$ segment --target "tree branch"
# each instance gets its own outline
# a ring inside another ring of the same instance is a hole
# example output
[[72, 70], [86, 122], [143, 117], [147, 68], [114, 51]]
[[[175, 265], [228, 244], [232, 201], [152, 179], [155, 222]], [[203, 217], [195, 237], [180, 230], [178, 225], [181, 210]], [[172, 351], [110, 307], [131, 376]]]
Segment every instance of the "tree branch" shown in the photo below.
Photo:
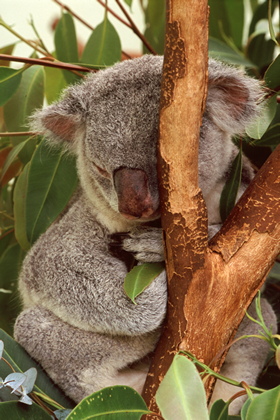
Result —
[[[152, 410], [157, 411], [154, 398], [157, 387], [171, 364], [174, 355], [179, 349], [187, 330], [187, 320], [184, 315], [184, 302], [194, 271], [203, 266], [207, 241], [207, 219], [206, 210], [198, 184], [198, 149], [200, 128], [206, 97], [208, 66], [208, 6], [207, 1], [190, 0], [186, 3], [179, 0], [168, 0], [167, 5], [167, 20], [160, 119], [159, 162], [159, 173], [162, 207], [162, 222], [166, 243], [166, 264], [168, 280], [168, 302], [167, 319], [161, 339], [157, 347], [154, 360], [145, 386], [144, 397]], [[188, 147], [184, 147], [187, 138]]]
[[93, 72], [98, 70], [87, 68], [89, 67], [84, 67], [80, 65], [71, 64], [58, 61], [51, 61], [55, 59], [48, 57], [44, 59], [39, 59], [23, 57], [15, 56], [4, 54], [0, 54], [0, 60], [12, 61], [16, 62], [20, 62], [33, 65], [40, 65], [48, 67], [52, 67], [62, 69], [73, 71]]
[[[205, 206], [198, 185], [198, 147], [200, 126], [206, 93], [207, 53], [207, 2], [168, 0], [167, 5], [167, 28], [160, 119], [159, 162], [159, 173], [162, 207], [162, 223], [166, 244], [166, 263], [168, 282], [168, 300], [167, 317], [161, 338], [155, 351], [153, 362], [146, 383], [143, 395], [151, 410], [158, 413], [155, 401], [155, 394], [176, 353], [181, 350], [194, 354], [196, 358], [206, 364], [214, 363], [210, 367], [218, 372], [225, 357], [224, 350], [232, 339], [248, 307], [264, 280], [280, 250], [280, 215], [279, 211], [280, 193], [280, 146], [275, 150], [238, 203], [220, 231], [208, 246], [207, 237], [207, 219]], [[212, 377], [206, 384], [206, 393], [210, 396], [215, 381]]]

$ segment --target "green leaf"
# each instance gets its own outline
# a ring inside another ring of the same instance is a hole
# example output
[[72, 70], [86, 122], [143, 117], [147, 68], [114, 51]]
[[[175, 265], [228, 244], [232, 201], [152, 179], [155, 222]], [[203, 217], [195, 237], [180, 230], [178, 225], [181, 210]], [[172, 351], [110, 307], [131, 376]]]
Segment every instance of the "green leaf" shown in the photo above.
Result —
[[17, 70], [7, 67], [0, 67], [0, 106], [3, 106], [14, 94], [17, 90], [20, 84], [22, 76], [22, 70]]
[[74, 191], [77, 185], [77, 176], [74, 156], [66, 155], [62, 148], [58, 148], [51, 149], [47, 142], [43, 140], [38, 147], [31, 160], [28, 178], [26, 201], [26, 229], [28, 241], [32, 244], [47, 228], [57, 217], [66, 206]]
[[278, 55], [275, 59], [270, 65], [265, 73], [264, 78], [266, 85], [271, 89], [275, 88], [279, 86], [280, 86], [280, 54], [278, 54]]
[[211, 408], [210, 415], [210, 420], [228, 420], [228, 403], [220, 399], [215, 401]]
[[14, 206], [15, 228], [15, 234], [16, 238], [22, 249], [27, 251], [31, 245], [27, 237], [26, 228], [26, 203], [27, 187], [30, 164], [29, 162], [24, 168], [23, 172], [20, 175], [17, 180], [14, 191]]
[[246, 51], [246, 55], [248, 59], [256, 65], [261, 70], [270, 64], [273, 59], [275, 48], [275, 43], [270, 39], [266, 39], [266, 33], [253, 33], [249, 39]]
[[10, 243], [13, 238], [13, 231], [10, 229], [7, 230], [3, 230], [1, 233], [0, 242], [0, 257], [1, 257]]
[[246, 420], [262, 420], [266, 419], [273, 420], [279, 420], [280, 416], [280, 386], [276, 387], [276, 388], [266, 391], [254, 398], [249, 407], [246, 416]]
[[17, 291], [17, 280], [23, 256], [23, 252], [18, 244], [14, 244], [9, 246], [0, 258], [0, 327], [12, 334], [14, 321], [20, 310], [20, 303]]
[[230, 27], [227, 14], [225, 0], [209, 0], [208, 3], [210, 7], [209, 26], [209, 30], [210, 36], [223, 41], [223, 31], [228, 37], [230, 34], [229, 29]]
[[[12, 55], [14, 49], [16, 44], [10, 44], [0, 49], [0, 54]], [[10, 65], [10, 61], [0, 59], [0, 66], [8, 66]]]
[[10, 152], [6, 160], [1, 173], [0, 182], [1, 182], [5, 175], [8, 170], [13, 163], [17, 158], [20, 153], [28, 144], [28, 142], [33, 141], [34, 141], [34, 145], [36, 143], [36, 139], [29, 137], [29, 138], [23, 141], [14, 147]]
[[103, 65], [108, 66], [112, 65], [117, 62], [121, 60], [121, 44], [119, 36], [113, 25], [110, 22], [106, 15], [104, 21], [96, 27], [89, 39], [85, 47], [82, 57], [82, 62], [97, 65]]
[[[38, 108], [42, 107], [44, 98], [44, 69], [40, 66], [32, 66], [23, 73], [20, 85], [16, 93], [4, 107], [4, 116], [8, 131], [28, 131], [28, 117]], [[26, 149], [19, 154], [21, 160], [25, 163], [29, 161], [34, 151], [34, 145], [31, 141]], [[19, 137], [10, 137], [12, 144], [16, 145], [28, 138], [27, 136], [23, 136]]]
[[273, 0], [268, 0], [268, 16], [269, 30], [271, 38], [275, 43], [278, 47], [279, 45], [279, 44], [276, 38], [274, 28], [272, 19], [273, 15], [274, 9], [272, 5], [273, 4]]
[[[35, 367], [38, 373], [34, 389], [34, 391], [40, 393], [45, 394], [63, 406], [69, 408], [73, 408], [73, 404], [71, 400], [65, 396], [59, 388], [54, 385], [54, 384], [44, 371], [27, 353], [16, 341], [2, 330], [0, 330], [0, 338], [4, 343], [4, 351], [3, 356], [12, 366], [16, 372], [24, 372], [30, 368]], [[6, 376], [12, 372], [9, 366], [2, 360], [0, 360], [0, 375], [2, 378]]]
[[135, 299], [138, 295], [142, 293], [145, 288], [149, 286], [152, 281], [164, 270], [164, 263], [145, 263], [134, 267], [126, 276], [124, 282], [124, 288], [125, 292], [130, 299], [135, 303]]
[[51, 420], [52, 418], [47, 412], [37, 405], [33, 404], [32, 406], [28, 406], [24, 404], [20, 403], [16, 401], [12, 401], [8, 402], [0, 402], [0, 419], [25, 420]]
[[262, 139], [256, 140], [252, 143], [257, 146], [268, 147], [273, 147], [277, 146], [280, 142], [280, 123], [279, 123], [270, 127], [261, 138]]
[[[158, 54], [164, 54], [164, 43], [165, 21], [166, 17], [165, 8], [165, 0], [150, 0], [147, 5], [145, 11], [145, 15], [146, 27], [144, 35], [150, 44]], [[144, 53], [150, 53], [145, 46], [143, 46]]]
[[225, 0], [225, 6], [230, 29], [230, 37], [233, 41], [237, 48], [242, 49], [242, 43], [244, 24], [244, 1], [239, 1]]
[[[54, 39], [56, 51], [56, 55], [57, 59], [63, 62], [70, 63], [79, 63], [77, 40], [76, 36], [76, 32], [74, 23], [73, 18], [70, 13], [63, 13], [61, 18], [56, 26]], [[72, 72], [65, 70], [63, 72], [65, 79], [68, 83], [73, 83], [80, 78]]]
[[95, 393], [86, 398], [80, 403], [74, 409], [67, 417], [66, 420], [89, 420], [93, 419], [104, 420], [139, 420], [142, 416], [142, 415], [150, 413], [142, 397], [133, 389], [125, 386], [116, 386], [102, 389], [102, 390]]
[[124, 0], [125, 4], [126, 3], [130, 8], [132, 4], [132, 0]]
[[194, 419], [205, 420], [209, 420], [207, 407], [205, 390], [199, 374], [194, 364], [184, 356], [176, 355], [169, 369], [159, 387], [156, 394], [156, 401], [161, 413], [165, 420], [172, 420], [176, 419], [185, 420]]
[[229, 63], [237, 65], [243, 65], [247, 67], [251, 67], [253, 66], [252, 62], [247, 59], [241, 54], [240, 54], [223, 42], [219, 40], [212, 37], [210, 37], [209, 40], [209, 56], [215, 59], [216, 59]]
[[252, 124], [247, 127], [246, 128], [246, 134], [250, 137], [254, 139], [261, 139], [271, 123], [275, 115], [277, 106], [277, 94], [276, 94], [270, 98], [265, 102], [260, 114], [258, 118]]
[[57, 100], [60, 96], [62, 91], [67, 85], [62, 70], [56, 68], [46, 67], [44, 69], [46, 77], [46, 86], [45, 93], [48, 104], [49, 104]]
[[241, 180], [242, 166], [242, 150], [240, 147], [240, 150], [233, 162], [231, 170], [220, 197], [220, 211], [222, 222], [226, 219], [233, 208], [235, 204], [240, 184]]

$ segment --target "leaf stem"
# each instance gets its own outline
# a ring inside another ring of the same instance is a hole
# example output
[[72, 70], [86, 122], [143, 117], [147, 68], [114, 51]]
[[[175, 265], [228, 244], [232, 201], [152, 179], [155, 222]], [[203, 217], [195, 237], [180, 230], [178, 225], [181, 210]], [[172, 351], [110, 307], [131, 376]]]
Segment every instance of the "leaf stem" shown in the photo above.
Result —
[[45, 51], [36, 45], [31, 41], [28, 40], [23, 37], [18, 33], [11, 28], [1, 17], [0, 19], [0, 25], [4, 27], [6, 29], [23, 42], [30, 46], [33, 49], [39, 52], [40, 53], [45, 55]]

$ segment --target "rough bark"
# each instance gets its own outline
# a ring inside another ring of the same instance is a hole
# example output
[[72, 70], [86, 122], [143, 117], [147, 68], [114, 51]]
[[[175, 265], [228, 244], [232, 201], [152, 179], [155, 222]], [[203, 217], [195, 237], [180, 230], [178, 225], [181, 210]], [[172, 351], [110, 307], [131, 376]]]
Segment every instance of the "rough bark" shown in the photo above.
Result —
[[[166, 246], [166, 261], [168, 281], [168, 302], [167, 317], [162, 336], [155, 352], [154, 359], [146, 383], [143, 395], [150, 408], [158, 413], [154, 397], [157, 389], [178, 350], [188, 350], [207, 365], [215, 358], [212, 368], [219, 370], [225, 356], [222, 350], [232, 339], [245, 312], [263, 281], [279, 251], [280, 217], [279, 207], [280, 191], [280, 147], [276, 150], [261, 170], [226, 222], [221, 231], [208, 246], [207, 237], [207, 215], [203, 199], [198, 186], [198, 149], [199, 133], [206, 94], [207, 64], [208, 9], [207, 1], [196, 1], [168, 0], [165, 57], [163, 77], [160, 122], [159, 161], [159, 172], [162, 206], [162, 222]], [[207, 381], [206, 390], [209, 396], [214, 382]]]

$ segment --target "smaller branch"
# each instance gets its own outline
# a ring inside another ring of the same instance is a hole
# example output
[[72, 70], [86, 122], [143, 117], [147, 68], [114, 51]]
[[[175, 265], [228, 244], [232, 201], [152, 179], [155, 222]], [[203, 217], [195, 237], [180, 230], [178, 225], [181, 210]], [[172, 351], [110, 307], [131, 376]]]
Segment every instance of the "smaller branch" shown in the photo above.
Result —
[[4, 22], [3, 19], [0, 18], [0, 26], [2, 26], [6, 29], [23, 42], [25, 43], [33, 49], [34, 49], [40, 53], [45, 55], [45, 51], [36, 45], [34, 45], [34, 44], [23, 37], [18, 33], [12, 29], [9, 25]]
[[38, 32], [32, 17], [31, 16], [30, 23], [30, 24], [34, 32], [37, 37], [38, 41], [39, 41], [41, 46], [45, 51], [45, 52], [48, 56], [52, 56], [52, 55], [48, 50], [44, 42], [40, 36]]
[[116, 13], [106, 4], [101, 0], [95, 0], [100, 4], [110, 13], [123, 24], [127, 26], [129, 28], [133, 30], [133, 26], [124, 20]]
[[89, 67], [84, 67], [80, 65], [71, 64], [58, 61], [50, 61], [55, 59], [52, 57], [45, 57], [44, 59], [40, 59], [21, 57], [4, 54], [0, 54], [0, 59], [9, 61], [20, 62], [33, 65], [42, 65], [42, 66], [58, 68], [73, 71], [93, 72], [98, 70], [87, 68]]
[[35, 132], [29, 131], [31, 132], [26, 131], [28, 132], [0, 132], [0, 137], [9, 137], [24, 136], [28, 135], [29, 136], [34, 136], [43, 134], [39, 132]]
[[139, 30], [123, 6], [120, 2], [119, 0], [116, 0], [116, 2], [126, 17], [130, 24], [133, 31], [141, 40], [146, 47], [152, 54], [157, 55], [157, 53], [153, 48], [148, 42], [147, 40]]
[[84, 25], [89, 28], [89, 29], [93, 31], [94, 29], [94, 27], [93, 27], [82, 18], [78, 15], [71, 9], [66, 5], [62, 3], [58, 0], [53, 0], [53, 1], [64, 9], [68, 12], [79, 21]]

